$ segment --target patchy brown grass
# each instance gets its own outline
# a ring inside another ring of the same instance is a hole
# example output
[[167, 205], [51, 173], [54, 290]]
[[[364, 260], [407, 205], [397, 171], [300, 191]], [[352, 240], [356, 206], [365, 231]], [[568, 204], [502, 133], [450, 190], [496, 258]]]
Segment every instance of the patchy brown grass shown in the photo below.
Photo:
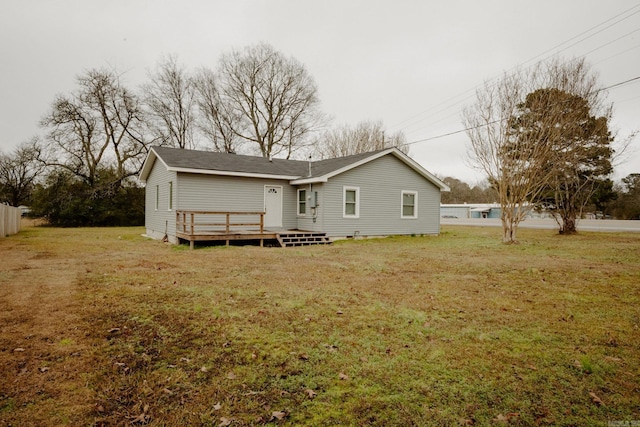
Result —
[[640, 421], [640, 234], [582, 234], [565, 238], [550, 231], [521, 230], [521, 245], [500, 245], [497, 230], [447, 227], [441, 236], [339, 242], [333, 246], [296, 249], [244, 247], [209, 247], [190, 251], [140, 237], [142, 229], [64, 229], [27, 227], [21, 234], [0, 240], [0, 425], [257, 425], [269, 423], [295, 425], [607, 425], [607, 421]]

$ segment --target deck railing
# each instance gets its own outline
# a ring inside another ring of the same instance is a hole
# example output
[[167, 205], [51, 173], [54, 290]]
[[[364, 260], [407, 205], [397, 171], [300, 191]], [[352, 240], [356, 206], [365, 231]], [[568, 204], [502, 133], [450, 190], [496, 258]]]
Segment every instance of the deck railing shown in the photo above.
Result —
[[[260, 233], [264, 233], [264, 212], [233, 212], [211, 211], [196, 211], [178, 210], [176, 213], [176, 230], [180, 233], [187, 234], [193, 236], [206, 233], [224, 233], [229, 234], [240, 229], [246, 229], [249, 227], [258, 227]], [[251, 222], [251, 218], [243, 219], [248, 217], [258, 217], [258, 220]], [[244, 218], [240, 221], [238, 217]]]

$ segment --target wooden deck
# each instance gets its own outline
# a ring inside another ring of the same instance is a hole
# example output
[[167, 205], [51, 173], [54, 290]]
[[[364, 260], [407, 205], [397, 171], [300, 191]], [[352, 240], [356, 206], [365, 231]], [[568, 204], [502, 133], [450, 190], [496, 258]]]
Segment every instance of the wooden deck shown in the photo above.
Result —
[[190, 248], [193, 249], [195, 241], [225, 241], [228, 246], [231, 240], [260, 240], [260, 247], [264, 245], [264, 240], [277, 239], [277, 231], [264, 230], [264, 212], [230, 212], [208, 211], [189, 211], [177, 210], [176, 215], [176, 237], [190, 242]]
[[320, 233], [297, 230], [274, 229], [268, 231], [264, 226], [264, 212], [228, 212], [206, 211], [190, 211], [178, 210], [176, 214], [176, 237], [180, 240], [188, 241], [192, 250], [196, 241], [225, 241], [227, 246], [232, 241], [259, 241], [260, 247], [264, 246], [264, 240], [275, 240], [283, 247], [315, 245], [320, 244], [331, 244], [331, 240], [324, 233]]

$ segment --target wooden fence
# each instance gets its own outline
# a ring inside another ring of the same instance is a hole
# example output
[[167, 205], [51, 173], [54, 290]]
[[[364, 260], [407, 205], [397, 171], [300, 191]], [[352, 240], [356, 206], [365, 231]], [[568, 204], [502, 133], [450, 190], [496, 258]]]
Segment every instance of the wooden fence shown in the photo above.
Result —
[[22, 212], [19, 208], [17, 208], [2, 204], [0, 204], [0, 238], [6, 237], [10, 235], [18, 233], [20, 229], [21, 216]]

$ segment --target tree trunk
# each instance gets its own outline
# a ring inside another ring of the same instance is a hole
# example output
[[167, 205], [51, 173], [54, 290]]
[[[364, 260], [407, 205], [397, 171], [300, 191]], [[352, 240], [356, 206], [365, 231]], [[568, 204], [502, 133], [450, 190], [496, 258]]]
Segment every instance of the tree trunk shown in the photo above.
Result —
[[577, 233], [576, 225], [577, 221], [576, 220], [576, 216], [575, 212], [568, 212], [562, 216], [562, 223], [560, 228], [559, 233], [564, 235], [575, 234]]
[[506, 244], [513, 244], [517, 243], [517, 228], [518, 224], [512, 218], [508, 218], [503, 215], [501, 219], [503, 227], [503, 237], [502, 241]]

